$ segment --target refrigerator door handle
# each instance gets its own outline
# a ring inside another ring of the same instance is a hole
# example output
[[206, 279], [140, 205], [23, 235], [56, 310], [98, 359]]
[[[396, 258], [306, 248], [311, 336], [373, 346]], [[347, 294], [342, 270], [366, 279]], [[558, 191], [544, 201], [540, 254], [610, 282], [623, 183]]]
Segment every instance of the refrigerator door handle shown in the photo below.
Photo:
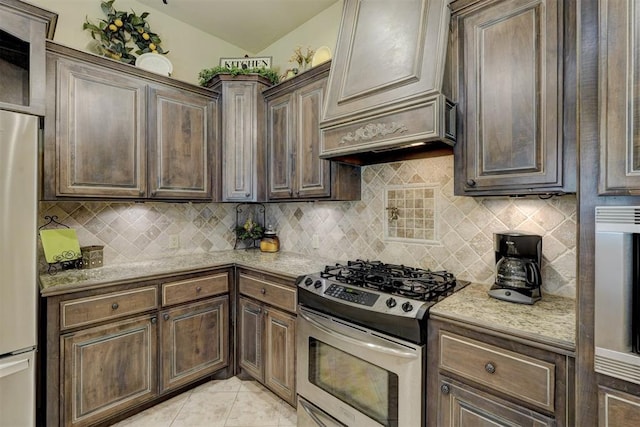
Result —
[[6, 363], [0, 363], [0, 378], [3, 378], [21, 371], [29, 369], [29, 358], [25, 358], [25, 359], [13, 361]]

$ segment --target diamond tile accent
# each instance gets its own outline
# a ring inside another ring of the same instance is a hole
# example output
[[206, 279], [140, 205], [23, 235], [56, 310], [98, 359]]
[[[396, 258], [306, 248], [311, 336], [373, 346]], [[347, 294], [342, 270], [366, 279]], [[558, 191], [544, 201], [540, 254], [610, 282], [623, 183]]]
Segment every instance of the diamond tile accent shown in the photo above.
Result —
[[[575, 298], [576, 276], [576, 197], [569, 195], [543, 200], [533, 196], [524, 198], [494, 197], [478, 198], [453, 196], [453, 156], [367, 166], [362, 168], [362, 200], [353, 202], [276, 203], [266, 205], [266, 222], [274, 225], [281, 240], [281, 250], [340, 260], [364, 258], [434, 269], [447, 269], [461, 279], [486, 284], [493, 283], [495, 276], [493, 242], [493, 233], [513, 229], [543, 235], [543, 292]], [[185, 254], [234, 249], [235, 204], [225, 203], [93, 202], [41, 202], [39, 220], [44, 225], [44, 215], [57, 215], [60, 221], [76, 229], [82, 246], [104, 245], [104, 261], [106, 265]], [[405, 193], [404, 209], [426, 213], [405, 218], [405, 241], [387, 241], [384, 228], [389, 216], [385, 208], [385, 193], [391, 189]], [[169, 236], [178, 234], [181, 248], [169, 248]], [[433, 198], [429, 194], [415, 195], [416, 188], [433, 188]], [[320, 248], [312, 249], [313, 234], [319, 235]], [[433, 219], [426, 214], [433, 201], [435, 208]], [[422, 234], [418, 231], [432, 227], [433, 235]], [[41, 269], [46, 270], [46, 263], [41, 261]], [[437, 241], [425, 243], [421, 239]]]

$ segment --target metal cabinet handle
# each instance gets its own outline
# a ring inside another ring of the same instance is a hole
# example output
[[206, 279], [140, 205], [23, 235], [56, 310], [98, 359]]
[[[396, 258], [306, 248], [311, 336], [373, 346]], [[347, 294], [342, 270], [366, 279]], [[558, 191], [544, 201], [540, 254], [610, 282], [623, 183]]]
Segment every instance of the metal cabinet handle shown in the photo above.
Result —
[[195, 290], [196, 290], [197, 294], [198, 293], [202, 291], [202, 287], [201, 286], [197, 286]]
[[247, 192], [246, 194], [245, 192], [245, 197], [248, 197], [246, 198], [250, 197], [251, 193]]
[[156, 196], [157, 192], [158, 191], [154, 190], [151, 192], [151, 196], [154, 197]]
[[260, 292], [261, 292], [262, 295], [265, 295], [266, 293], [266, 289], [264, 288], [262, 288]]
[[152, 317], [151, 319], [151, 323], [154, 324], [156, 324], [157, 320], [157, 319], [156, 317]]
[[475, 187], [476, 185], [476, 181], [473, 179], [468, 179], [466, 182], [466, 184], [470, 187]]
[[165, 321], [169, 320], [170, 317], [168, 313], [165, 313], [163, 316], [163, 317]]
[[448, 384], [442, 384], [440, 388], [441, 392], [446, 395], [450, 393], [450, 388]]
[[495, 373], [496, 369], [494, 364], [490, 362], [488, 362], [485, 366], [485, 371], [490, 374], [491, 374]]
[[119, 304], [116, 302], [117, 303], [113, 303], [111, 307], [113, 310], [117, 310], [119, 308]]

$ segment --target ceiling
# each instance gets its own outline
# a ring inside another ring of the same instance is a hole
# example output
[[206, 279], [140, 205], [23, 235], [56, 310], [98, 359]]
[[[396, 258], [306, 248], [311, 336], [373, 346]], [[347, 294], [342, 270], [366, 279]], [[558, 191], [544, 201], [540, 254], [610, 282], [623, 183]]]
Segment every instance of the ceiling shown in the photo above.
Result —
[[137, 0], [142, 4], [188, 24], [214, 36], [254, 54], [259, 52], [339, 0]]

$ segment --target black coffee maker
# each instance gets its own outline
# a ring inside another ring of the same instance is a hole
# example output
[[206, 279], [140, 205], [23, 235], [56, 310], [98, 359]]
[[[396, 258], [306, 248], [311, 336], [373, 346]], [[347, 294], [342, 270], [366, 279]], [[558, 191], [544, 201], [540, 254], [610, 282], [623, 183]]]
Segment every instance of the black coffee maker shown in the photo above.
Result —
[[491, 297], [507, 301], [525, 304], [532, 304], [541, 299], [541, 271], [542, 249], [542, 237], [538, 235], [526, 234], [516, 231], [507, 231], [500, 233], [494, 233], [494, 242], [496, 266], [496, 281], [489, 291]]

